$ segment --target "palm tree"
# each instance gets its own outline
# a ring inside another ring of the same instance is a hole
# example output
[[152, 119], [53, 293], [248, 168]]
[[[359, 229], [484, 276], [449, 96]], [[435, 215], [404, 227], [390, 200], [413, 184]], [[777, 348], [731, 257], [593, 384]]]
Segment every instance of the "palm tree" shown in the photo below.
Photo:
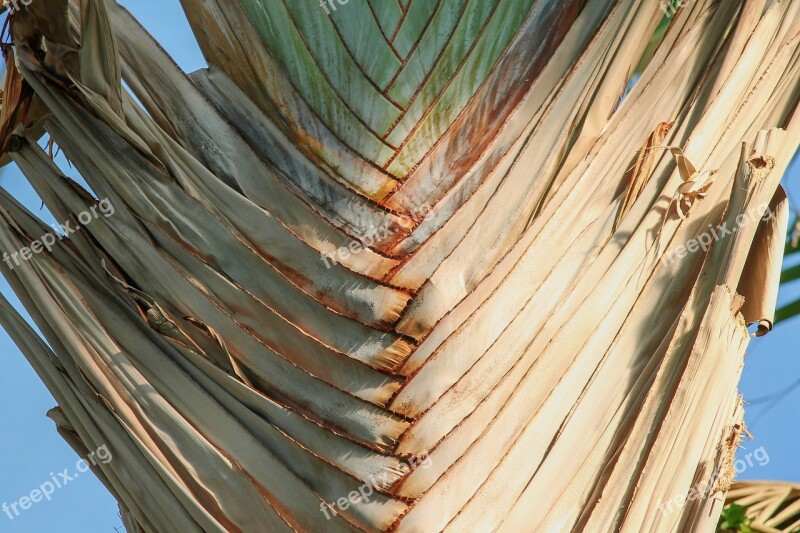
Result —
[[[742, 428], [742, 407], [736, 390], [751, 323], [763, 334], [770, 330], [788, 215], [779, 181], [800, 139], [800, 3], [786, 0], [695, 0], [682, 6], [639, 0], [303, 0], [181, 0], [210, 68], [185, 75], [122, 6], [103, 0], [33, 0], [10, 15], [0, 141], [57, 219], [70, 222], [58, 235], [7, 194], [0, 195], [0, 246], [10, 254], [0, 267], [39, 328], [42, 339], [4, 299], [0, 304], [0, 321], [52, 392], [59, 406], [50, 413], [63, 437], [80, 453], [106, 446], [114, 459], [94, 468], [118, 500], [129, 531], [327, 531], [714, 530]], [[85, 186], [66, 177], [37, 140], [44, 131], [87, 181]], [[647, 65], [628, 95], [629, 78], [643, 54]], [[666, 16], [669, 29], [650, 39]]]
[[800, 485], [795, 483], [764, 481], [738, 482], [732, 486], [727, 496], [727, 503], [732, 507], [738, 506], [740, 515], [744, 518], [739, 523], [745, 523], [753, 532], [790, 533], [800, 530]]

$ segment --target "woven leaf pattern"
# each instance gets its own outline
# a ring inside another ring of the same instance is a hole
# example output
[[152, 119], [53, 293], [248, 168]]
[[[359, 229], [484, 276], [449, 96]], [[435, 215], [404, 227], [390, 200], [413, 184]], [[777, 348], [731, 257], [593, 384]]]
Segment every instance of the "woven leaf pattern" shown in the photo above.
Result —
[[[0, 301], [0, 319], [60, 403], [50, 416], [78, 451], [107, 444], [116, 459], [96, 471], [120, 502], [127, 528], [148, 531], [334, 531], [713, 530], [718, 499], [713, 491], [669, 514], [656, 505], [709, 479], [734, 453], [743, 411], [736, 390], [751, 323], [770, 329], [777, 282], [775, 236], [785, 234], [788, 213], [779, 182], [799, 139], [800, 3], [698, 0], [677, 13], [636, 87], [620, 100], [662, 14], [657, 3], [644, 1], [362, 0], [323, 3], [282, 0], [181, 0], [209, 67], [186, 75], [125, 9], [111, 1], [38, 0], [12, 16], [6, 100], [0, 117], [3, 145], [57, 219], [81, 222], [81, 214], [107, 201], [114, 209], [30, 260], [0, 267], [43, 334], [46, 344], [6, 301]], [[0, 246], [19, 251], [50, 229], [7, 194], [0, 194]], [[669, 208], [685, 179], [686, 163], [715, 177], [682, 218]], [[43, 127], [80, 173], [87, 187], [67, 178], [35, 140]], [[682, 147], [683, 168], [667, 150], [654, 151], [655, 142]], [[700, 247], [710, 227], [739, 228]]]

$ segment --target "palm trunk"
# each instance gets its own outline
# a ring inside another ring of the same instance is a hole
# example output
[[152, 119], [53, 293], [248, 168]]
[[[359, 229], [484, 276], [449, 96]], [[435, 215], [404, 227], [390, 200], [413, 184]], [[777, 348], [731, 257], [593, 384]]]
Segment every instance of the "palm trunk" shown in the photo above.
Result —
[[[0, 266], [47, 341], [43, 342], [6, 301], [0, 302], [0, 320], [59, 402], [51, 417], [79, 452], [106, 445], [115, 458], [95, 471], [119, 500], [129, 531], [365, 531], [714, 530], [743, 422], [737, 387], [750, 324], [770, 330], [787, 221], [787, 203], [778, 184], [800, 139], [800, 2], [756, 0], [696, 0], [676, 12], [634, 89], [620, 102], [632, 72], [664, 14], [657, 2], [637, 0], [441, 0], [282, 2], [270, 0], [181, 0], [210, 68], [186, 76], [122, 7], [103, 0], [37, 0], [11, 16], [12, 42], [0, 127], [3, 145], [55, 216], [82, 228], [25, 261]], [[1, 195], [0, 246], [18, 251], [50, 230], [5, 193]], [[67, 178], [35, 142], [42, 126], [85, 179], [89, 190]]]

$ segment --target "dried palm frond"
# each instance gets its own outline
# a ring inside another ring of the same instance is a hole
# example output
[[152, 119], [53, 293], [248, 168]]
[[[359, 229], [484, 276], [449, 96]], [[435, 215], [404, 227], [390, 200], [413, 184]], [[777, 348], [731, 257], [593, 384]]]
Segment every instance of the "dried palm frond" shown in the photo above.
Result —
[[766, 531], [778, 533], [791, 533], [800, 531], [800, 485], [786, 482], [766, 481], [747, 481], [734, 484], [728, 493], [725, 505], [736, 504], [745, 508], [745, 515], [753, 521], [748, 523], [752, 531]]
[[[115, 458], [97, 472], [121, 503], [126, 528], [147, 531], [348, 531], [713, 530], [725, 487], [713, 486], [674, 512], [662, 513], [659, 504], [711, 480], [734, 453], [743, 411], [736, 391], [750, 324], [771, 327], [780, 252], [774, 235], [785, 235], [788, 214], [778, 185], [800, 138], [800, 2], [754, 0], [698, 0], [678, 11], [636, 86], [619, 106], [619, 93], [662, 17], [657, 3], [643, 0], [466, 0], [354, 1], [329, 10], [313, 2], [182, 0], [209, 67], [186, 76], [125, 8], [106, 0], [38, 0], [12, 16], [13, 58], [20, 77], [47, 111], [46, 130], [86, 180], [89, 191], [64, 176], [22, 121], [13, 120], [4, 145], [57, 220], [76, 220], [104, 200], [115, 209], [20, 264], [0, 263], [2, 271], [48, 342], [44, 342], [8, 303], [0, 299], [0, 320], [60, 403], [56, 424], [78, 450], [107, 445]], [[9, 195], [0, 194], [0, 247], [10, 252], [24, 248], [50, 230]], [[676, 190], [684, 203], [678, 217], [668, 209]], [[641, 147], [682, 147], [676, 156]]]

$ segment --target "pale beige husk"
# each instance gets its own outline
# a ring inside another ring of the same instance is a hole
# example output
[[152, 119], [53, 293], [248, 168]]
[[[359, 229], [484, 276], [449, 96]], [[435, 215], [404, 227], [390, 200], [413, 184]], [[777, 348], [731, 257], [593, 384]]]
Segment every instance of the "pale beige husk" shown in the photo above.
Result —
[[[6, 93], [0, 121], [5, 148], [58, 221], [72, 220], [106, 197], [115, 209], [14, 268], [0, 267], [43, 337], [3, 298], [0, 320], [59, 403], [50, 416], [78, 452], [106, 445], [115, 458], [95, 471], [120, 503], [128, 531], [713, 531], [727, 487], [716, 474], [731, 462], [743, 421], [737, 386], [752, 323], [762, 335], [772, 327], [789, 207], [779, 184], [800, 140], [800, 1], [696, 0], [679, 10], [640, 79], [623, 100], [623, 91], [663, 14], [657, 2], [640, 0], [490, 1], [354, 0], [329, 14], [314, 2], [182, 0], [209, 68], [186, 75], [123, 7], [106, 0], [37, 0], [12, 16]], [[0, 249], [15, 252], [52, 230], [5, 192], [0, 195]], [[37, 143], [42, 126], [86, 181], [89, 190], [67, 177]], [[700, 248], [700, 238], [721, 226], [737, 230]], [[677, 496], [685, 503], [663, 511]]]

